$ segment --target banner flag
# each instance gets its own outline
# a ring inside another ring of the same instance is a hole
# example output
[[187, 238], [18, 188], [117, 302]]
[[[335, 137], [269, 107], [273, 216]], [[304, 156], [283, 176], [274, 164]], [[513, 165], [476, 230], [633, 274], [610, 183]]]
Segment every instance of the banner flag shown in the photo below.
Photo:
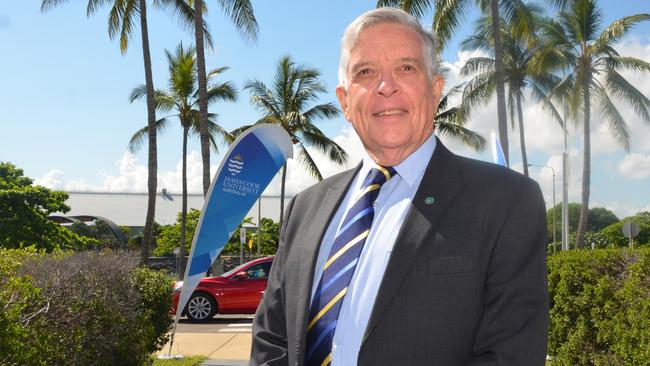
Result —
[[493, 162], [496, 164], [506, 167], [508, 167], [502, 148], [502, 146], [497, 135], [494, 131], [491, 132], [492, 140], [492, 146]]
[[194, 237], [176, 312], [176, 323], [194, 290], [245, 216], [279, 170], [293, 154], [293, 148], [291, 138], [281, 126], [269, 124], [259, 124], [248, 129], [233, 142], [215, 175], [205, 199]]

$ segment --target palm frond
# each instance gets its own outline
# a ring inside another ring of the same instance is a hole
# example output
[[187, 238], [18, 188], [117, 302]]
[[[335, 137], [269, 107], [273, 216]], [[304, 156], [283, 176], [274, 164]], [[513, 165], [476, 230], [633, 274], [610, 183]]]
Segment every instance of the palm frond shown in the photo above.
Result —
[[466, 76], [478, 73], [494, 72], [495, 61], [493, 58], [483, 57], [475, 57], [468, 60], [463, 66], [460, 71], [460, 76]]
[[619, 144], [624, 148], [627, 153], [630, 149], [630, 136], [629, 127], [605, 91], [601, 88], [597, 88], [594, 92], [599, 101], [599, 109], [604, 120], [607, 123], [610, 133]]
[[544, 112], [556, 121], [560, 127], [564, 127], [564, 121], [548, 93], [545, 89], [539, 87], [540, 84], [534, 83], [530, 85], [530, 89], [533, 101], [537, 102]]
[[606, 74], [605, 85], [605, 90], [612, 95], [629, 104], [633, 108], [636, 113], [642, 117], [645, 122], [650, 122], [650, 100], [644, 94], [631, 84], [621, 75], [611, 68]]
[[132, 90], [129, 96], [129, 102], [132, 103], [137, 100], [141, 99], [145, 97], [147, 92], [145, 84], [139, 84], [133, 89]]
[[[143, 143], [147, 140], [148, 136], [148, 126], [144, 126], [135, 133], [131, 138], [128, 144], [128, 150], [132, 153], [136, 153], [141, 147]], [[156, 120], [156, 130], [158, 134], [162, 133], [166, 130], [168, 122], [166, 117]]]
[[605, 47], [617, 42], [635, 25], [640, 22], [650, 20], [650, 14], [637, 14], [635, 15], [629, 16], [619, 19], [608, 26], [600, 35], [593, 44], [592, 46], [595, 52], [602, 52]]
[[479, 134], [462, 126], [453, 123], [443, 122], [438, 122], [437, 127], [438, 135], [444, 136], [445, 135], [449, 135], [450, 137], [461, 141], [472, 148], [476, 151], [483, 151], [485, 147], [486, 143], [486, 139]]
[[310, 175], [319, 181], [323, 179], [322, 175], [315, 162], [307, 150], [301, 143], [297, 144], [298, 154], [298, 159], [301, 164], [307, 171]]
[[250, 101], [257, 109], [266, 114], [282, 115], [282, 111], [277, 102], [274, 93], [261, 81], [256, 79], [247, 81], [244, 86], [244, 89], [249, 91], [251, 95]]
[[[171, 12], [173, 17], [177, 20], [182, 27], [193, 34], [195, 30], [195, 12], [191, 2], [184, 0], [154, 0], [152, 5]], [[203, 30], [205, 45], [210, 49], [214, 48], [213, 38], [210, 32], [208, 24], [204, 20], [203, 25]], [[203, 14], [207, 13], [207, 9], [204, 1]]]
[[[228, 82], [225, 82], [212, 86], [208, 89], [208, 103], [219, 101], [227, 101], [234, 102], [237, 100], [238, 94], [236, 89], [232, 83]], [[195, 96], [198, 97], [198, 95]]]
[[229, 69], [231, 67], [225, 66], [217, 68], [210, 70], [207, 74], [207, 78], [209, 79], [218, 75]]
[[301, 133], [303, 144], [307, 146], [313, 147], [329, 157], [328, 159], [340, 165], [346, 163], [348, 159], [348, 155], [343, 148], [342, 148], [334, 141], [329, 138], [316, 128], [314, 127], [311, 129], [305, 130]]
[[315, 119], [329, 119], [341, 116], [341, 112], [335, 104], [331, 103], [327, 103], [325, 104], [320, 104], [313, 107], [303, 113], [303, 116], [310, 121], [312, 121]]
[[495, 72], [490, 72], [488, 73], [482, 73], [476, 76], [465, 85], [463, 92], [462, 103], [466, 108], [470, 109], [478, 105], [483, 105], [489, 102], [496, 89]]
[[120, 50], [122, 54], [125, 54], [128, 48], [128, 43], [131, 36], [133, 32], [134, 26], [137, 26], [137, 21], [140, 15], [141, 10], [138, 1], [127, 1], [122, 18], [121, 26], [119, 44], [120, 42]]
[[231, 20], [242, 37], [246, 40], [256, 41], [259, 33], [259, 27], [255, 17], [252, 4], [250, 0], [217, 0], [222, 10]]
[[42, 12], [46, 12], [60, 5], [68, 2], [70, 0], [43, 0], [41, 4], [40, 11]]
[[418, 19], [428, 13], [431, 9], [432, 1], [428, 0], [377, 0], [377, 8], [382, 7], [397, 7], [405, 11], [413, 16]]
[[[86, 15], [89, 16], [95, 13], [97, 10], [103, 6], [108, 4], [114, 2], [113, 0], [89, 0], [87, 6], [86, 11]], [[129, 0], [116, 0], [119, 1], [123, 3], [124, 2]], [[57, 3], [61, 2], [65, 2], [63, 1], [56, 1]]]
[[650, 72], [650, 63], [640, 59], [632, 57], [616, 56], [608, 56], [603, 59], [605, 66], [616, 70], [627, 70], [641, 72]]
[[253, 126], [254, 125], [243, 125], [229, 132], [229, 134], [235, 138], [236, 139], [240, 135]]
[[436, 4], [433, 21], [433, 34], [437, 37], [440, 49], [441, 52], [453, 36], [456, 30], [460, 25], [471, 4], [470, 0], [448, 0], [444, 1], [436, 0]]

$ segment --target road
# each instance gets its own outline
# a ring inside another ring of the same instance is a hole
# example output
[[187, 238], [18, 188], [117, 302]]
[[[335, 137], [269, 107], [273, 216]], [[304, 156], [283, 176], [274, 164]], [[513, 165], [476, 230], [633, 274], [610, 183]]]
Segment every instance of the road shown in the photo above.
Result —
[[218, 315], [208, 322], [202, 323], [191, 323], [185, 318], [180, 318], [176, 333], [251, 333], [251, 324], [253, 317], [253, 315], [242, 314], [244, 315]]

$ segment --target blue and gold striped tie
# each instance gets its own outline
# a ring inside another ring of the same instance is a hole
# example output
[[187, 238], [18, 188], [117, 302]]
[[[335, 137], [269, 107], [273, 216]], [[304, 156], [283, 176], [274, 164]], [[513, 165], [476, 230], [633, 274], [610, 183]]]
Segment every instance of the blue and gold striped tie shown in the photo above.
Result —
[[381, 186], [397, 172], [391, 167], [384, 167], [378, 166], [371, 170], [363, 184], [361, 192], [355, 197], [338, 231], [327, 260], [324, 265], [322, 275], [312, 299], [307, 330], [307, 350], [305, 366], [322, 366], [329, 365], [332, 357], [332, 342], [340, 309], [367, 237], [374, 217], [373, 203], [377, 197]]

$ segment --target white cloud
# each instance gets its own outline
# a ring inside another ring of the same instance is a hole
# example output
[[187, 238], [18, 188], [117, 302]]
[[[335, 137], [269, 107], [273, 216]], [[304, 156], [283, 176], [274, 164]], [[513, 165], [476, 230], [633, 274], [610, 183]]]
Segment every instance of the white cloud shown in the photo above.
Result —
[[619, 219], [623, 219], [627, 217], [633, 216], [640, 212], [646, 211], [650, 211], [650, 203], [644, 207], [615, 201], [611, 202], [603, 202], [605, 203], [598, 202], [594, 202], [593, 207], [604, 207], [609, 210], [613, 212]]
[[629, 179], [637, 179], [637, 180], [649, 178], [650, 176], [650, 155], [638, 154], [639, 153], [635, 153], [627, 155], [622, 159], [618, 165], [618, 169], [621, 174], [625, 177]]
[[[52, 169], [41, 178], [35, 179], [35, 183], [53, 189], [71, 191], [116, 192], [147, 192], [148, 169], [146, 165], [139, 162], [135, 155], [125, 151], [120, 160], [114, 162], [118, 173], [110, 174], [104, 169], [98, 170], [98, 174], [102, 179], [102, 183], [95, 185], [88, 184], [85, 179], [75, 180], [67, 180], [63, 171], [59, 169]], [[202, 164], [200, 152], [192, 151], [188, 153], [187, 162], [188, 193], [202, 193]], [[182, 189], [182, 160], [179, 160], [174, 170], [164, 171], [158, 170], [158, 190], [165, 188], [171, 193], [180, 193]], [[216, 172], [217, 166], [213, 165], [210, 169], [212, 173]]]
[[61, 170], [57, 169], [53, 169], [46, 173], [43, 177], [34, 179], [34, 185], [38, 185], [47, 187], [53, 189], [59, 190], [63, 188], [63, 183], [62, 178], [65, 173]]

